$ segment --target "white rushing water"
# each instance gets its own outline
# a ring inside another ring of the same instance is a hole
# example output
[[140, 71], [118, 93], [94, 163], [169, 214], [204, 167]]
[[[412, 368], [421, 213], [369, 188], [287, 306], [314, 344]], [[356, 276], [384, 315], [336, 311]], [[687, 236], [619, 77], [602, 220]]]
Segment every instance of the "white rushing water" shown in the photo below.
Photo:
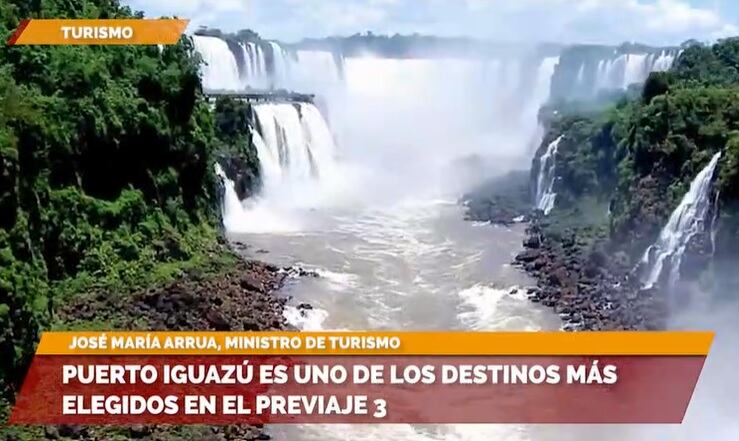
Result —
[[[259, 196], [243, 203], [243, 212], [232, 218], [231, 229], [238, 232], [296, 231], [303, 222], [304, 209], [319, 209], [378, 201], [392, 202], [408, 197], [434, 199], [441, 193], [455, 197], [473, 183], [528, 160], [532, 138], [541, 135], [537, 117], [538, 109], [548, 99], [551, 79], [558, 57], [545, 58], [534, 64], [526, 65], [520, 60], [385, 59], [371, 56], [343, 60], [343, 74], [331, 73], [336, 64], [331, 53], [316, 51], [300, 51], [288, 77], [307, 88], [332, 89], [320, 98], [327, 100], [331, 119], [329, 123], [315, 105], [278, 103], [253, 105], [256, 123], [252, 134], [260, 162], [263, 187]], [[428, 100], [417, 99], [428, 94], [433, 98]], [[340, 150], [335, 145], [335, 136], [339, 140]]]
[[216, 37], [195, 36], [193, 40], [196, 49], [203, 59], [205, 64], [201, 69], [201, 76], [204, 89], [209, 90], [237, 90], [242, 89], [242, 84], [236, 58], [229, 48], [226, 42]]
[[262, 188], [259, 196], [242, 202], [237, 206], [232, 203], [223, 218], [229, 232], [267, 232], [296, 230], [297, 226], [284, 215], [285, 209], [289, 210], [312, 206], [324, 195], [324, 187], [333, 185], [336, 171], [336, 150], [332, 134], [320, 112], [312, 103], [271, 103], [253, 105], [257, 125], [261, 132], [252, 129], [252, 138], [259, 158], [262, 181]]
[[563, 137], [560, 136], [549, 144], [546, 150], [539, 160], [539, 168], [536, 183], [536, 193], [535, 200], [537, 208], [547, 214], [553, 209], [557, 195], [554, 191], [554, 186], [556, 179], [556, 156], [559, 145]]
[[[546, 100], [557, 57], [527, 65], [521, 60], [386, 59], [370, 56], [343, 60], [343, 74], [317, 75], [336, 65], [331, 53], [299, 52], [286, 80], [313, 89], [326, 91], [331, 124], [314, 105], [262, 104], [253, 106], [258, 123], [253, 135], [261, 165], [263, 188], [257, 199], [235, 202], [229, 190], [224, 197], [224, 222], [231, 238], [250, 244], [250, 249], [267, 251], [252, 257], [284, 265], [297, 265], [319, 272], [320, 278], [303, 278], [285, 288], [295, 303], [308, 302], [314, 307], [307, 312], [288, 305], [284, 315], [299, 329], [432, 329], [527, 330], [558, 329], [561, 323], [554, 313], [527, 300], [524, 290], [534, 282], [509, 264], [520, 247], [523, 228], [493, 228], [464, 221], [461, 207], [454, 202], [465, 188], [488, 174], [528, 160], [530, 142], [538, 126], [537, 111]], [[275, 440], [351, 440], [381, 437], [393, 439], [530, 439], [523, 428], [513, 426], [303, 425], [270, 427]]]
[[[386, 59], [370, 56], [343, 60], [341, 75], [332, 54], [309, 50], [285, 57], [283, 82], [302, 91], [321, 91], [330, 114], [321, 113], [316, 106], [305, 104], [262, 104], [253, 106], [258, 123], [252, 133], [261, 165], [263, 188], [258, 198], [239, 202], [232, 184], [218, 167], [217, 171], [225, 186], [222, 211], [229, 238], [249, 244], [246, 256], [283, 265], [299, 265], [320, 275], [292, 281], [283, 290], [293, 298], [284, 315], [293, 324], [303, 330], [396, 329], [427, 330], [557, 330], [562, 322], [549, 310], [526, 300], [525, 290], [534, 282], [509, 264], [520, 248], [524, 226], [494, 227], [463, 221], [462, 208], [454, 202], [461, 192], [481, 179], [529, 161], [532, 136], [540, 136], [536, 112], [549, 97], [548, 89], [557, 59], [551, 58], [528, 64], [521, 59], [480, 60]], [[433, 425], [291, 425], [267, 427], [276, 441], [347, 440], [446, 440], [569, 441], [582, 440], [621, 441], [630, 428], [606, 426]], [[543, 160], [542, 168], [546, 173], [539, 187], [552, 195], [553, 161]], [[307, 301], [314, 309], [301, 310], [291, 305]], [[557, 143], [546, 150], [553, 160]]]
[[267, 70], [264, 52], [261, 46], [252, 42], [242, 43], [239, 44], [244, 62], [240, 72], [241, 88], [249, 87], [261, 89], [270, 87], [270, 78]]
[[655, 244], [649, 247], [642, 258], [642, 262], [645, 266], [646, 270], [643, 282], [645, 288], [650, 288], [657, 284], [666, 268], [669, 272], [668, 284], [673, 285], [679, 278], [679, 271], [683, 255], [690, 241], [696, 234], [705, 231], [708, 213], [712, 204], [711, 193], [711, 186], [716, 168], [721, 157], [721, 152], [717, 152], [712, 158], [708, 165], [701, 170], [691, 183], [688, 191], [684, 196], [678, 206], [672, 213]]
[[[240, 91], [248, 89], [274, 89], [285, 88], [316, 93], [325, 93], [340, 80], [340, 65], [334, 58], [332, 53], [325, 51], [312, 51], [300, 50], [292, 53], [276, 42], [272, 41], [259, 44], [252, 42], [242, 42], [237, 44], [238, 57], [224, 40], [214, 37], [194, 35], [193, 39], [196, 51], [202, 56], [206, 64], [201, 67], [201, 74], [204, 89], [208, 91]], [[270, 52], [271, 68], [269, 68], [265, 51]]]
[[614, 52], [613, 56], [596, 60], [587, 60], [579, 66], [576, 77], [574, 95], [579, 98], [590, 98], [605, 90], [623, 90], [634, 84], [644, 83], [651, 72], [665, 71], [671, 68], [674, 62], [681, 53], [676, 50], [663, 50], [659, 52], [618, 54]]

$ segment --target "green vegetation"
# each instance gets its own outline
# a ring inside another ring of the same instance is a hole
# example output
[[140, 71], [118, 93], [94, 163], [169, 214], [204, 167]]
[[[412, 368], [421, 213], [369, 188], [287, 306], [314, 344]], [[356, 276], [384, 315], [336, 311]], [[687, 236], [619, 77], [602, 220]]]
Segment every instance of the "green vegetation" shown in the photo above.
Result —
[[[55, 309], [71, 297], [104, 291], [116, 295], [170, 280], [188, 268], [225, 264], [232, 258], [217, 239], [217, 183], [212, 166], [218, 154], [239, 151], [251, 168], [254, 180], [258, 178], [254, 152], [241, 140], [244, 111], [233, 103], [218, 103], [216, 119], [202, 94], [198, 72], [200, 60], [185, 36], [177, 44], [160, 49], [155, 46], [96, 46], [0, 47], [0, 360], [0, 401], [11, 400], [24, 375], [41, 330], [69, 326], [56, 320]], [[8, 0], [0, 3], [0, 39], [7, 40], [22, 18], [76, 17], [103, 18], [140, 16], [115, 0]]]
[[719, 149], [724, 151], [716, 188], [721, 202], [721, 218], [719, 222], [719, 247], [728, 255], [739, 255], [739, 136], [739, 39], [726, 39], [712, 46], [688, 46], [669, 72], [653, 73], [646, 83], [640, 96], [630, 99], [621, 99], [606, 110], [575, 104], [560, 104], [556, 115], [550, 118], [548, 140], [564, 134], [557, 156], [557, 205], [549, 222], [565, 224], [591, 210], [594, 200], [604, 209], [610, 207], [609, 216], [595, 216], [592, 224], [609, 240], [612, 249], [626, 252], [633, 258], [637, 257], [656, 236], [698, 172]]

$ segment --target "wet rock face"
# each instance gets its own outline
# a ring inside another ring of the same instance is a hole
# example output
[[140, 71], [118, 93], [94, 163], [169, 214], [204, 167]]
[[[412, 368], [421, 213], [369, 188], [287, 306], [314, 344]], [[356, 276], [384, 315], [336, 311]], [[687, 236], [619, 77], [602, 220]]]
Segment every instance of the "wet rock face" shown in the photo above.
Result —
[[679, 271], [682, 280], [696, 280], [700, 275], [708, 266], [713, 257], [713, 244], [711, 238], [710, 232], [704, 232], [693, 237], [690, 241], [683, 256]]
[[524, 241], [525, 248], [515, 259], [515, 263], [537, 279], [538, 287], [527, 292], [529, 299], [553, 309], [564, 320], [564, 330], [646, 330], [663, 328], [666, 315], [664, 301], [657, 291], [641, 291], [639, 282], [630, 274], [628, 259], [623, 253], [608, 253], [601, 245], [587, 248], [578, 244], [577, 235], [553, 238], [546, 235], [535, 220], [527, 230], [527, 237]]
[[258, 190], [261, 183], [258, 173], [258, 171], [245, 155], [223, 155], [218, 158], [218, 162], [228, 178], [233, 181], [236, 193], [240, 200], [243, 200], [254, 195]]
[[466, 207], [466, 218], [473, 221], [488, 222], [495, 224], [507, 225], [525, 220], [529, 217], [531, 209], [531, 200], [529, 188], [529, 172], [515, 171], [503, 176], [494, 178], [482, 184], [464, 196], [463, 200]]

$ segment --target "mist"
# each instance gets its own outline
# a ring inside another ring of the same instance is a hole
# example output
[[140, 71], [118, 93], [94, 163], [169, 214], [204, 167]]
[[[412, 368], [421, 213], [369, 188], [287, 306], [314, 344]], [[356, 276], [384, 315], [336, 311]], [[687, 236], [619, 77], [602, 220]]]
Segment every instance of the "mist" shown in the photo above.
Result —
[[386, 195], [393, 197], [412, 196], [441, 197], [455, 195], [482, 178], [481, 173], [491, 174], [528, 163], [528, 145], [537, 142], [533, 138], [537, 124], [536, 108], [548, 97], [548, 81], [554, 67], [543, 74], [544, 91], [536, 90], [536, 79], [521, 74], [527, 70], [521, 59], [487, 60], [440, 59], [394, 59], [367, 56], [345, 60], [345, 94], [342, 101], [331, 106], [340, 115], [333, 121], [343, 151], [349, 161], [364, 164], [375, 172], [370, 176]]
[[[322, 120], [312, 119], [306, 133], [324, 133], [321, 150], [333, 152], [305, 160], [304, 148], [316, 152], [315, 138], [295, 134], [301, 131], [297, 112], [289, 108], [258, 109], [263, 137], [273, 152], [260, 152], [262, 167], [273, 161], [274, 178], [258, 197], [231, 205], [240, 213], [227, 230], [239, 233], [300, 233], [275, 239], [249, 236], [248, 241], [287, 257], [286, 261], [309, 261], [340, 282], [328, 288], [306, 288], [303, 299], [315, 304], [322, 317], [310, 326], [312, 330], [331, 325], [344, 330], [401, 326], [429, 329], [442, 323], [445, 328], [459, 326], [457, 312], [464, 311], [455, 292], [497, 293], [496, 287], [526, 283], [507, 271], [510, 251], [501, 245], [506, 239], [477, 250], [492, 229], [481, 232], [462, 222], [456, 207], [433, 205], [437, 201], [453, 202], [468, 189], [494, 176], [530, 168], [532, 155], [543, 139], [537, 112], [549, 100], [555, 71], [560, 59], [522, 48], [519, 52], [495, 57], [386, 57], [367, 52], [336, 60], [329, 51], [298, 50], [293, 64], [277, 68], [278, 86], [302, 92], [315, 93]], [[738, 408], [731, 400], [739, 391], [730, 375], [737, 357], [732, 346], [739, 337], [739, 327], [735, 323], [736, 304], [716, 304], [714, 295], [699, 293], [685, 310], [675, 311], [670, 321], [672, 329], [710, 329], [718, 333], [683, 426], [519, 426], [503, 437], [548, 441], [648, 439], [692, 440], [710, 437], [718, 441], [734, 439], [738, 424], [732, 420]], [[667, 69], [676, 55], [663, 52], [637, 56], [609, 53], [610, 58], [589, 60], [589, 73], [585, 73], [585, 61], [574, 65], [570, 86], [590, 96], [607, 86], [617, 89], [642, 80], [650, 69]], [[498, 433], [499, 427], [478, 427], [446, 428], [462, 439], [477, 439], [485, 433]], [[494, 320], [479, 325], [479, 329], [496, 329], [511, 318], [497, 320], [494, 302], [486, 299], [475, 304]], [[514, 314], [532, 330], [549, 320], [533, 315], [534, 307], [526, 303], [526, 311]], [[277, 131], [264, 128], [276, 119], [292, 140], [279, 147]], [[477, 266], [494, 258], [502, 259], [500, 274]], [[291, 150], [289, 164], [274, 161], [279, 148]], [[458, 268], [474, 268], [474, 277], [461, 277]], [[520, 249], [520, 237], [511, 233], [512, 249]], [[402, 427], [414, 437], [421, 436], [416, 428]], [[305, 172], [312, 166], [318, 170], [314, 175]]]

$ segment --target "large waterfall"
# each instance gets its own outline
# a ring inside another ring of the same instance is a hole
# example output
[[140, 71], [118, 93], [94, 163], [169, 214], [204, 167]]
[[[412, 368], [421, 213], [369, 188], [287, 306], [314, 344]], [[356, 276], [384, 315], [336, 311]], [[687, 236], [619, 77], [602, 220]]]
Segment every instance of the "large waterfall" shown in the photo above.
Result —
[[570, 75], [575, 79], [573, 84], [568, 84], [561, 85], [566, 89], [565, 96], [579, 98], [591, 98], [600, 92], [610, 90], [623, 90], [634, 84], [644, 83], [651, 72], [665, 71], [671, 68], [674, 62], [681, 53], [675, 49], [665, 49], [657, 52], [633, 53], [626, 53], [618, 54], [615, 50], [612, 56], [595, 59], [589, 58], [579, 64], [576, 75], [573, 70]]
[[251, 42], [239, 43], [243, 56], [243, 64], [240, 65], [240, 71], [241, 87], [264, 88], [268, 87], [269, 83], [269, 76], [267, 72], [266, 61], [264, 52], [260, 45]]
[[203, 87], [208, 91], [240, 91], [248, 89], [270, 89], [289, 88], [306, 92], [320, 92], [323, 90], [315, 90], [317, 81], [335, 83], [340, 76], [340, 65], [330, 51], [291, 51], [282, 47], [279, 43], [273, 41], [261, 43], [250, 42], [228, 43], [224, 40], [216, 37], [194, 35], [193, 39], [196, 49], [206, 62], [201, 68], [201, 75], [203, 79]]
[[[432, 198], [454, 197], [493, 173], [519, 165], [530, 157], [532, 144], [539, 144], [544, 133], [538, 119], [539, 108], [549, 99], [552, 77], [559, 63], [559, 56], [542, 57], [534, 52], [525, 52], [492, 58], [387, 58], [369, 53], [349, 59], [328, 51], [296, 49], [273, 42], [227, 42], [214, 37], [194, 36], [195, 46], [206, 62], [202, 69], [204, 88], [212, 91], [275, 88], [316, 94], [316, 105], [301, 103], [253, 104], [252, 139], [260, 162], [262, 187], [259, 195], [242, 203], [243, 210], [229, 210], [229, 230], [244, 232], [290, 230], [301, 227], [306, 210], [327, 204], [378, 203], [377, 199]], [[334, 143], [341, 146], [340, 159]]]
[[[297, 206], [310, 203], [320, 191], [321, 185], [328, 184], [335, 171], [336, 150], [333, 137], [322, 115], [312, 103], [271, 103], [251, 105], [256, 119], [251, 123], [252, 140], [258, 155], [262, 180], [262, 188], [259, 196], [251, 200], [234, 203], [235, 192], [229, 187], [223, 202], [224, 224], [230, 232], [256, 232], [294, 229], [292, 224], [277, 214], [274, 209], [280, 206]], [[225, 180], [225, 186], [233, 186], [232, 182]]]
[[195, 49], [201, 56], [205, 64], [201, 71], [202, 82], [205, 90], [241, 90], [243, 86], [236, 58], [225, 41], [219, 38], [203, 36], [195, 36], [194, 41]]
[[673, 212], [655, 244], [649, 247], [642, 258], [642, 262], [646, 269], [645, 275], [642, 280], [645, 288], [650, 288], [657, 284], [665, 270], [669, 271], [668, 284], [673, 285], [679, 278], [679, 271], [683, 255], [690, 241], [695, 235], [705, 231], [707, 218], [712, 204], [711, 195], [711, 186], [716, 168], [721, 156], [721, 152], [717, 152], [707, 166], [699, 172], [692, 182], [689, 189], [678, 206]]
[[556, 178], [555, 167], [555, 158], [560, 143], [563, 137], [560, 136], [549, 144], [546, 150], [539, 160], [539, 167], [537, 175], [535, 202], [537, 208], [547, 214], [553, 209], [556, 197], [554, 190], [554, 186]]
[[301, 185], [301, 181], [320, 178], [322, 174], [330, 173], [334, 164], [335, 148], [332, 136], [321, 114], [314, 105], [305, 103], [283, 104], [261, 104], [254, 107], [261, 133], [254, 131], [255, 142], [260, 160], [266, 194], [288, 181], [288, 185]]
[[623, 54], [611, 59], [605, 60], [601, 60], [596, 71], [596, 79], [594, 83], [595, 92], [606, 89], [624, 89], [631, 85], [644, 82], [651, 71], [663, 71], [670, 68], [676, 56], [675, 52], [663, 51], [661, 53], [641, 54]]

